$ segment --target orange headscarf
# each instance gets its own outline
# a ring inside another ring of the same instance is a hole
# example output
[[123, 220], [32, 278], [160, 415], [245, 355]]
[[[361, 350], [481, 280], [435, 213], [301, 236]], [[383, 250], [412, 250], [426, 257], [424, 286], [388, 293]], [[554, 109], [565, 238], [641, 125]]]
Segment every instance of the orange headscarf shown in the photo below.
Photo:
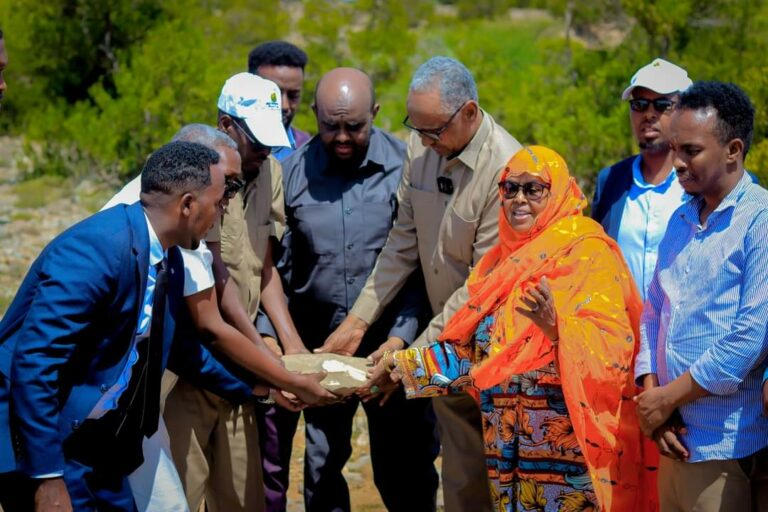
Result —
[[[632, 369], [639, 338], [639, 320], [642, 302], [618, 246], [604, 232], [600, 225], [580, 213], [588, 203], [560, 155], [545, 147], [531, 146], [522, 149], [509, 160], [501, 179], [527, 173], [538, 177], [551, 186], [546, 205], [527, 234], [511, 229], [502, 207], [499, 216], [499, 243], [486, 253], [468, 278], [469, 301], [450, 318], [439, 340], [455, 344], [459, 353], [476, 361], [469, 374], [477, 389], [488, 389], [514, 375], [541, 368], [557, 359], [564, 395], [575, 433], [585, 457], [602, 511], [654, 510], [655, 502], [655, 465], [658, 455], [653, 446], [645, 441], [640, 431], [632, 397], [636, 392]], [[516, 311], [516, 307], [526, 307], [521, 299], [527, 289], [539, 282], [544, 275], [548, 278], [558, 318], [558, 349], [531, 320]], [[489, 315], [496, 317], [483, 358], [472, 355], [472, 338], [480, 321]]]

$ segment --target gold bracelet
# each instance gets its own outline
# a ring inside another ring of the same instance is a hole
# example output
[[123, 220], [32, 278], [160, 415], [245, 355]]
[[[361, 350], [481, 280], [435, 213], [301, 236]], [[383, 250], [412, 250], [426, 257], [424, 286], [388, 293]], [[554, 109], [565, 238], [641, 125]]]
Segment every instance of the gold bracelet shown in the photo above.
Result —
[[[394, 351], [392, 350], [386, 350], [382, 356], [382, 360], [384, 364], [384, 368], [387, 373], [391, 373], [394, 369]], [[386, 364], [386, 359], [390, 356], [392, 356], [392, 365], [390, 365]]]

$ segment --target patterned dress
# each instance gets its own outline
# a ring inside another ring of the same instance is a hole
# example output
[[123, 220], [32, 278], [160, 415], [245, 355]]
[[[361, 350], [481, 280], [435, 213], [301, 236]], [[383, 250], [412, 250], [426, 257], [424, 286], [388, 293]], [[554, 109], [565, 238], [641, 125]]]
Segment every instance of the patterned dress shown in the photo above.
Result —
[[[597, 502], [584, 458], [575, 436], [567, 410], [559, 377], [553, 363], [541, 369], [514, 376], [497, 386], [480, 392], [480, 399], [487, 464], [494, 507], [501, 512], [522, 511], [558, 511], [569, 512], [597, 510]], [[485, 354], [493, 317], [489, 316], [480, 324], [475, 336], [476, 355]]]
[[[497, 386], [479, 392], [487, 465], [494, 507], [500, 512], [570, 512], [599, 510], [586, 463], [571, 424], [556, 366], [551, 364], [543, 368], [511, 377]], [[453, 392], [469, 391], [477, 393], [468, 374], [474, 358], [476, 363], [488, 357], [489, 339], [495, 316], [489, 315], [480, 323], [473, 339], [474, 354], [469, 354], [451, 344], [436, 343], [418, 352], [410, 352], [416, 357], [404, 365], [399, 365], [399, 371], [408, 371], [403, 380], [419, 385], [405, 386], [416, 392], [410, 396], [432, 396]], [[429, 358], [431, 364], [437, 364], [439, 369], [427, 380], [422, 358]]]

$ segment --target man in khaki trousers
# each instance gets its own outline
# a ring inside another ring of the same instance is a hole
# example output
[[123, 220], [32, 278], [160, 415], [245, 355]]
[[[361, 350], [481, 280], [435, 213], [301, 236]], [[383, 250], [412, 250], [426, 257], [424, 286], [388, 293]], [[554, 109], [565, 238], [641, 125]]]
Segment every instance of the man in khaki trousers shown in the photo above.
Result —
[[[220, 251], [226, 270], [217, 274], [230, 276], [243, 306], [253, 322], [261, 302], [283, 339], [296, 342], [298, 336], [288, 313], [282, 288], [271, 258], [270, 240], [280, 240], [284, 227], [284, 208], [280, 164], [269, 155], [271, 146], [288, 146], [288, 140], [282, 125], [279, 88], [272, 82], [247, 73], [240, 73], [226, 81], [218, 102], [219, 114], [218, 127], [236, 142], [241, 157], [245, 188], [232, 198], [220, 225], [211, 230], [207, 238], [209, 248]], [[254, 403], [234, 404], [187, 381], [179, 380], [167, 399], [165, 413], [174, 461], [182, 481], [191, 510], [196, 512], [204, 499], [209, 512], [261, 512], [265, 507], [257, 424]]]
[[[411, 273], [420, 269], [424, 276], [434, 319], [415, 343], [422, 344], [435, 340], [447, 320], [468, 297], [464, 284], [471, 268], [489, 248], [497, 242], [499, 204], [497, 186], [503, 165], [522, 146], [480, 108], [474, 79], [464, 65], [450, 58], [436, 56], [420, 66], [412, 78], [407, 99], [407, 116], [403, 124], [412, 131], [397, 197], [399, 204], [397, 219], [372, 273], [348, 317], [326, 341], [320, 351], [353, 354], [365, 331], [402, 287]], [[439, 397], [433, 401], [443, 450], [442, 476], [446, 511], [490, 512], [491, 506], [478, 406], [468, 394]], [[401, 349], [392, 340], [378, 350]]]

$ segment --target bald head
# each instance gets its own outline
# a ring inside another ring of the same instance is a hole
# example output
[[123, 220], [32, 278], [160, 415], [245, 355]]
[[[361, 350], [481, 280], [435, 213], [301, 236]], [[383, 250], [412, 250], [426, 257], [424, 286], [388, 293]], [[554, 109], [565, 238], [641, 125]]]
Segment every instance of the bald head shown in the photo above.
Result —
[[312, 108], [317, 118], [318, 134], [329, 155], [337, 166], [353, 168], [364, 160], [369, 144], [373, 121], [380, 107], [375, 102], [375, 94], [370, 77], [362, 71], [354, 68], [336, 68], [323, 76], [317, 84], [315, 92], [315, 101]]
[[372, 81], [364, 71], [355, 68], [341, 67], [332, 70], [323, 75], [316, 85], [315, 92], [315, 105], [331, 106], [332, 103], [339, 103], [360, 102], [363, 106], [373, 108], [375, 101], [375, 94]]

